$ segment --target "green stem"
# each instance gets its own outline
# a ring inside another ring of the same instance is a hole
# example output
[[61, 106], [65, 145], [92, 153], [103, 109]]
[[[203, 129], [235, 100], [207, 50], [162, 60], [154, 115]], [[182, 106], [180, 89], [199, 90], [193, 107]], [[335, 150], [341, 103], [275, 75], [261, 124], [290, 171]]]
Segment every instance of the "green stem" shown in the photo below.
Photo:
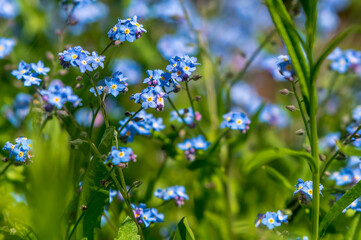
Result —
[[311, 137], [309, 129], [308, 123], [306, 119], [304, 110], [303, 109], [302, 103], [298, 95], [295, 82], [293, 81], [291, 81], [293, 89], [293, 92], [296, 98], [298, 105], [300, 109], [300, 111], [304, 124], [309, 141], [311, 141]]
[[172, 107], [176, 112], [178, 116], [179, 117], [180, 117], [185, 126], [188, 126], [189, 127], [187, 123], [185, 121], [183, 117], [179, 112], [172, 100], [171, 100], [169, 96], [167, 99]]
[[140, 107], [134, 114], [130, 116], [130, 117], [124, 125], [120, 128], [118, 132], [121, 133], [121, 132], [128, 124], [143, 108], [144, 107]]
[[0, 172], [0, 176], [3, 175], [14, 162], [12, 161], [11, 161], [7, 164], [9, 165], [6, 165], [4, 169]]
[[110, 42], [103, 50], [100, 54], [101, 55], [102, 55], [112, 46], [115, 41], [114, 40]]
[[100, 106], [99, 106], [93, 115], [92, 121], [90, 126], [89, 135], [90, 140], [92, 135], [92, 134], [95, 121], [96, 118], [100, 109]]
[[312, 174], [313, 186], [313, 197], [312, 204], [313, 202], [312, 217], [312, 240], [319, 240], [319, 214], [320, 198], [319, 189], [320, 179], [319, 164], [318, 147], [317, 124], [317, 98], [315, 85], [315, 81], [311, 81], [312, 83], [310, 90], [310, 104], [311, 102], [310, 111], [310, 119], [311, 141], [311, 151], [314, 163], [315, 163], [315, 167]]
[[[322, 169], [321, 173], [320, 178], [322, 178], [324, 174], [328, 167], [331, 163], [336, 157], [339, 153], [341, 151], [337, 150], [325, 163]], [[355, 137], [357, 133], [357, 132], [361, 130], [361, 123], [356, 130], [343, 141], [343, 144], [348, 144], [349, 140]]]
[[76, 229], [78, 225], [84, 216], [85, 216], [86, 210], [84, 210], [77, 220], [72, 230], [67, 239], [70, 240]]
[[268, 34], [264, 40], [259, 46], [252, 54], [251, 56], [247, 61], [244, 68], [229, 82], [231, 82], [230, 86], [232, 87], [238, 80], [242, 79], [244, 75], [252, 63], [267, 43], [269, 43], [271, 39], [276, 32], [276, 29], [274, 29]]

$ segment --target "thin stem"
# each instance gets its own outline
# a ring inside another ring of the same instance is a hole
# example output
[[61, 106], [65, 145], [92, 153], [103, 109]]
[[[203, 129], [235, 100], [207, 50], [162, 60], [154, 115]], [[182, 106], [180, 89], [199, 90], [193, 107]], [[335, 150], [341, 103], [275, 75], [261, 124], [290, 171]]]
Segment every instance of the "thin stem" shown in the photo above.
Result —
[[105, 109], [105, 105], [103, 101], [102, 101], [100, 96], [97, 90], [96, 84], [95, 83], [93, 79], [88, 72], [85, 72], [87, 76], [88, 76], [91, 81], [92, 84], [97, 97], [100, 105], [100, 109], [101, 109], [104, 121], [107, 128], [109, 127], [109, 123], [107, 117]]
[[12, 161], [11, 161], [7, 164], [9, 165], [6, 165], [4, 169], [0, 172], [0, 176], [3, 175], [14, 162]]
[[189, 85], [187, 80], [185, 83], [186, 87], [187, 95], [190, 102], [193, 113], [193, 122], [196, 126], [200, 133], [207, 139], [207, 137], [204, 132], [201, 128], [199, 124], [196, 124], [196, 113], [194, 105], [194, 101], [191, 95]]
[[70, 240], [76, 229], [78, 225], [82, 219], [85, 215], [86, 211], [83, 211], [82, 213], [77, 220], [72, 230], [67, 239]]
[[92, 135], [92, 134], [95, 121], [96, 118], [100, 109], [100, 106], [99, 106], [93, 115], [92, 121], [90, 126], [89, 135], [90, 140]]
[[126, 123], [120, 128], [118, 132], [121, 133], [121, 132], [128, 124], [143, 108], [144, 107], [140, 107], [134, 114], [130, 116]]
[[293, 89], [294, 94], [297, 101], [298, 105], [300, 109], [300, 111], [304, 124], [309, 141], [311, 142], [311, 137], [309, 129], [308, 123], [306, 119], [304, 110], [303, 109], [302, 103], [298, 95], [295, 83], [294, 81], [291, 81]]
[[259, 46], [253, 53], [249, 59], [247, 61], [244, 68], [229, 82], [231, 82], [230, 86], [232, 87], [236, 82], [242, 78], [252, 63], [267, 43], [269, 43], [271, 39], [276, 32], [276, 29], [274, 29], [268, 34], [264, 40]]
[[106, 215], [108, 214], [103, 214], [104, 217], [111, 227], [116, 234], [118, 231], [117, 227], [115, 225], [111, 219]]
[[113, 45], [115, 41], [113, 40], [102, 50], [103, 51], [99, 54], [102, 55]]
[[[331, 163], [336, 157], [340, 152], [338, 149], [325, 163], [322, 169], [321, 173], [320, 178], [322, 178], [324, 174], [328, 167]], [[349, 140], [350, 140], [355, 137], [359, 130], [360, 132], [361, 128], [361, 123], [354, 132], [346, 138], [343, 142], [343, 144], [348, 144]]]
[[168, 97], [169, 98], [167, 98], [169, 102], [172, 107], [176, 112], [179, 118], [180, 117], [181, 119], [184, 124], [185, 125], [189, 127], [188, 125], [185, 121], [183, 117], [179, 112], [172, 100]]

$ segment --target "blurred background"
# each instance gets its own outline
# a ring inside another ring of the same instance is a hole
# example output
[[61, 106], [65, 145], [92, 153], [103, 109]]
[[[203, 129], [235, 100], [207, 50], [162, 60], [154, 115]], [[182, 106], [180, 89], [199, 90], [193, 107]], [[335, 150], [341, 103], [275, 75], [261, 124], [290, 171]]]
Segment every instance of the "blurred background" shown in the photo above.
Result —
[[[292, 196], [293, 191], [273, 179], [263, 167], [249, 171], [247, 165], [259, 151], [273, 147], [288, 147], [292, 149], [304, 149], [305, 137], [293, 133], [302, 127], [301, 115], [285, 110], [284, 105], [296, 104], [294, 98], [278, 94], [280, 89], [292, 87], [277, 70], [277, 56], [287, 54], [272, 22], [266, 6], [259, 0], [208, 0], [184, 1], [188, 14], [187, 18], [179, 0], [164, 1], [148, 0], [117, 1], [113, 0], [81, 1], [74, 8], [72, 1], [28, 0], [0, 0], [0, 38], [13, 39], [11, 43], [0, 50], [0, 146], [20, 136], [32, 134], [34, 118], [38, 111], [34, 89], [26, 87], [11, 74], [11, 70], [16, 69], [20, 61], [31, 62], [43, 61], [51, 70], [48, 80], [59, 79], [69, 86], [75, 86], [77, 77], [81, 73], [76, 69], [62, 70], [56, 55], [68, 46], [80, 46], [89, 51], [100, 51], [110, 42], [106, 33], [121, 19], [137, 15], [147, 31], [139, 40], [114, 47], [106, 53], [105, 67], [100, 73], [100, 79], [109, 76], [115, 71], [121, 71], [128, 78], [129, 92], [107, 100], [107, 109], [112, 126], [119, 127], [119, 121], [124, 119], [126, 111], [135, 112], [139, 107], [128, 98], [144, 88], [142, 82], [148, 69], [165, 69], [171, 56], [187, 54], [198, 57], [199, 66], [196, 73], [204, 77], [191, 83], [192, 96], [201, 96], [201, 100], [196, 103], [196, 110], [203, 115], [199, 124], [208, 135], [210, 142], [215, 141], [222, 132], [218, 127], [224, 113], [236, 109], [245, 112], [255, 123], [252, 132], [245, 143], [235, 132], [225, 140], [233, 143], [231, 150], [221, 149], [222, 155], [213, 157], [219, 162], [229, 157], [235, 163], [232, 169], [210, 165], [192, 166], [181, 153], [166, 157], [162, 149], [163, 145], [156, 137], [135, 136], [135, 140], [123, 146], [132, 147], [139, 160], [124, 171], [128, 185], [137, 180], [144, 182], [131, 196], [132, 202], [137, 204], [146, 200], [150, 206], [159, 206], [163, 202], [148, 193], [150, 184], [154, 184], [153, 188], [184, 185], [190, 198], [182, 208], [169, 204], [157, 208], [165, 215], [165, 222], [156, 224], [144, 230], [145, 239], [168, 239], [182, 217], [186, 215], [197, 239], [277, 239], [277, 233], [254, 228], [254, 224], [257, 214], [282, 209], [290, 215], [288, 224], [277, 229], [280, 233], [287, 231], [292, 239], [301, 236], [309, 236], [311, 226], [310, 207], [300, 207]], [[48, 223], [61, 221], [46, 213], [57, 208], [68, 210], [56, 214], [71, 223], [75, 217], [77, 192], [84, 173], [88, 156], [79, 153], [79, 149], [68, 145], [66, 139], [73, 140], [61, 132], [60, 126], [55, 125], [59, 132], [50, 146], [58, 150], [47, 157], [39, 154], [45, 166], [31, 170], [31, 165], [12, 167], [0, 180], [0, 239], [26, 239], [10, 231], [21, 232], [22, 225], [30, 228], [45, 227], [64, 233], [67, 229], [59, 229]], [[351, 120], [352, 110], [361, 102], [360, 72], [338, 74], [328, 68], [326, 63], [318, 80], [319, 98], [319, 135], [322, 139], [320, 145], [323, 154], [330, 157], [335, 147], [328, 134], [338, 132], [340, 137], [346, 135], [346, 127]], [[361, 0], [320, 0], [318, 8], [318, 30], [315, 50], [317, 56], [332, 37], [348, 26], [361, 23]], [[295, 185], [298, 179], [311, 180], [309, 169], [305, 162], [289, 157], [283, 157], [269, 164]], [[94, 107], [94, 97], [89, 92], [90, 82], [83, 80], [83, 88], [74, 89], [74, 93], [83, 99], [83, 106], [72, 110], [78, 120], [89, 126], [89, 109]], [[163, 112], [148, 111], [157, 118], [162, 117], [166, 128], [161, 132], [167, 135], [178, 134], [177, 143], [188, 137], [190, 133], [173, 131], [182, 124], [170, 119], [171, 108], [167, 104]], [[342, 239], [353, 213], [348, 213], [335, 221], [329, 229], [328, 239]], [[118, 214], [123, 207], [121, 199], [116, 198], [107, 207], [106, 215], [117, 227], [125, 217], [125, 213]], [[286, 0], [286, 4], [301, 32], [304, 26], [305, 16], [297, 0]], [[96, 230], [96, 239], [113, 239], [116, 234], [112, 225], [103, 218], [102, 228]], [[361, 50], [360, 35], [353, 35], [341, 44], [341, 49]], [[171, 96], [179, 109], [189, 107], [186, 90]], [[321, 203], [321, 214], [327, 210], [334, 197], [331, 192], [325, 191]], [[258, 52], [245, 75], [240, 73], [254, 52]], [[101, 117], [94, 131], [94, 136], [100, 135], [104, 130]], [[346, 162], [338, 161], [331, 166], [330, 171], [341, 168]], [[335, 183], [325, 178], [323, 184], [331, 189]], [[65, 22], [71, 12], [70, 26], [65, 27]], [[61, 158], [62, 162], [57, 168], [53, 167]], [[44, 224], [32, 224], [40, 219]], [[0, 163], [0, 170], [6, 164]], [[229, 235], [229, 227], [234, 235]], [[227, 88], [231, 94], [227, 97]]]

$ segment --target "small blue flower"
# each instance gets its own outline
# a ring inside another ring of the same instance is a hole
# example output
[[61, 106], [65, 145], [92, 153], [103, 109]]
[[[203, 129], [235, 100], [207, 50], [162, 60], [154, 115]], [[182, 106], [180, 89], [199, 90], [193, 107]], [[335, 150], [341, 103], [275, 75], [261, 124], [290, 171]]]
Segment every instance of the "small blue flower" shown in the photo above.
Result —
[[92, 58], [83, 56], [79, 58], [76, 62], [76, 63], [78, 66], [81, 72], [81, 73], [85, 73], [87, 71], [91, 71], [89, 72], [93, 71], [93, 69], [90, 64], [92, 64]]
[[205, 150], [203, 151], [207, 150], [210, 144], [210, 143], [206, 141], [204, 137], [201, 135], [198, 136], [192, 139], [192, 143], [193, 147], [197, 150]]
[[38, 74], [47, 75], [47, 74], [50, 70], [50, 68], [44, 66], [44, 63], [42, 61], [38, 61], [38, 63], [37, 64], [33, 63], [31, 64], [31, 68]]
[[108, 88], [108, 92], [114, 96], [115, 98], [121, 92], [123, 92], [127, 90], [126, 86], [124, 83], [124, 81], [127, 79], [122, 76], [124, 75], [119, 76], [119, 75], [116, 77], [114, 77], [110, 79], [109, 78], [105, 79], [105, 83]]
[[290, 121], [289, 117], [286, 111], [275, 104], [267, 104], [263, 109], [260, 114], [259, 117], [260, 122], [264, 122], [277, 127], [280, 128], [287, 127], [285, 126], [289, 125]]
[[[14, 47], [16, 44], [15, 40], [14, 40], [10, 38], [0, 38], [0, 59], [2, 59], [9, 55], [12, 51]], [[0, 4], [1, 5], [1, 2]], [[1, 7], [0, 8], [1, 10]]]
[[353, 120], [357, 122], [357, 123], [361, 123], [361, 105], [359, 105], [353, 110], [352, 115]]
[[286, 222], [287, 224], [288, 220], [287, 222], [288, 215], [283, 215], [283, 214], [279, 209], [277, 212], [277, 221], [280, 222]]
[[141, 203], [139, 206], [132, 204], [130, 205], [132, 206], [134, 215], [138, 222], [139, 223], [143, 223], [146, 228], [150, 226], [151, 223], [162, 222], [164, 219], [164, 214], [160, 213], [158, 213], [158, 210], [154, 208], [146, 208], [146, 205]]
[[64, 84], [59, 80], [53, 80], [55, 81], [51, 82], [47, 90], [41, 90], [40, 93], [44, 101], [45, 102], [51, 106], [54, 106], [58, 108], [62, 108], [65, 103], [68, 102], [72, 103], [73, 107], [76, 107], [82, 105], [81, 100], [78, 96], [74, 95], [72, 88], [68, 86], [64, 86]]
[[31, 65], [26, 63], [26, 62], [22, 60], [19, 64], [18, 66], [18, 70], [14, 70], [10, 73], [14, 76], [19, 80], [24, 79], [24, 76], [28, 75], [31, 69], [30, 68]]
[[342, 171], [333, 172], [331, 176], [330, 177], [331, 180], [335, 180], [336, 181], [336, 185], [341, 186], [349, 184], [353, 182], [353, 174], [351, 169], [347, 168], [344, 168], [340, 170]]
[[267, 229], [272, 229], [281, 225], [281, 222], [277, 221], [278, 217], [277, 213], [271, 212], [266, 212], [262, 219], [262, 224], [267, 226], [269, 228]]
[[104, 163], [108, 163], [110, 160], [114, 165], [118, 165], [121, 163], [127, 163], [131, 161], [135, 162], [136, 160], [136, 156], [131, 148], [121, 147], [119, 147], [117, 148], [113, 146], [107, 158]]
[[[298, 179], [298, 183], [296, 185], [296, 189], [294, 193], [293, 192], [293, 196], [297, 194], [298, 193], [300, 193], [300, 199], [302, 203], [306, 203], [312, 200], [313, 196], [313, 183], [312, 181], [308, 181], [304, 182], [302, 179]], [[322, 196], [321, 190], [324, 188], [322, 184], [320, 184], [319, 188], [319, 192]]]
[[24, 76], [23, 76], [25, 80], [24, 82], [24, 86], [28, 86], [35, 85], [39, 86], [41, 82], [41, 79], [38, 78], [34, 76], [30, 75], [26, 75]]
[[4, 145], [3, 150], [9, 152], [9, 158], [13, 158], [18, 162], [25, 162], [31, 158], [31, 151], [33, 147], [32, 145], [32, 141], [29, 139], [24, 137], [20, 137], [16, 139], [15, 140], [15, 144], [9, 143], [11, 142], [6, 142], [5, 147]]
[[134, 18], [130, 18], [123, 20], [118, 20], [118, 22], [113, 28], [108, 31], [108, 37], [112, 40], [118, 40], [122, 42], [126, 41], [130, 42], [134, 42], [137, 39], [141, 37], [143, 32], [147, 32], [146, 31], [143, 27], [144, 26], [140, 24], [136, 21], [138, 20], [136, 16], [132, 17]]
[[292, 80], [295, 75], [295, 71], [291, 63], [290, 57], [287, 55], [282, 55], [278, 57], [278, 61], [277, 64], [279, 72], [287, 79], [288, 79]]
[[[101, 95], [103, 93], [105, 86], [106, 88], [105, 80], [109, 79], [110, 78], [105, 78], [104, 80], [100, 80], [97, 84], [96, 88], [99, 95]], [[89, 90], [89, 91], [93, 93], [96, 97], [96, 93], [93, 87]]]
[[105, 57], [103, 56], [99, 56], [97, 52], [93, 51], [92, 54], [91, 58], [92, 62], [92, 66], [94, 70], [98, 68], [99, 66], [103, 68], [104, 68], [104, 61]]
[[243, 113], [239, 112], [230, 112], [224, 115], [223, 116], [223, 121], [220, 126], [222, 128], [229, 128], [233, 130], [240, 130], [244, 133], [249, 129], [249, 125], [251, 122], [249, 118]]
[[183, 186], [172, 186], [164, 189], [158, 188], [156, 192], [154, 194], [157, 198], [161, 198], [162, 200], [167, 201], [173, 199], [176, 203], [176, 205], [180, 207], [180, 206], [184, 205], [184, 200], [188, 200], [189, 198], [185, 191], [185, 187]]

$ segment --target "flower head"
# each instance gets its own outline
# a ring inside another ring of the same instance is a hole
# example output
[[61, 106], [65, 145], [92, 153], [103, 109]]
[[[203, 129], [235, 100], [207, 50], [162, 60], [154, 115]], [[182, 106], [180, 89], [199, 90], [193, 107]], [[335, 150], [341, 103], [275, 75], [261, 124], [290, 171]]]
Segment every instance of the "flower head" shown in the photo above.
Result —
[[[302, 179], [298, 179], [298, 183], [296, 185], [296, 189], [293, 194], [293, 196], [297, 194], [298, 192], [300, 195], [300, 199], [302, 203], [306, 203], [311, 201], [313, 197], [313, 183], [312, 181], [308, 181], [304, 182]], [[319, 188], [319, 192], [322, 196], [321, 190], [324, 188], [322, 184], [320, 184]]]
[[154, 194], [155, 196], [164, 200], [164, 201], [168, 201], [169, 200], [174, 199], [176, 205], [180, 207], [180, 206], [184, 205], [184, 200], [188, 200], [189, 198], [185, 191], [185, 187], [183, 186], [172, 186], [164, 189], [158, 188], [156, 192]]
[[243, 113], [239, 112], [230, 112], [224, 115], [223, 116], [223, 121], [220, 126], [222, 128], [229, 128], [233, 130], [240, 130], [244, 133], [249, 129], [249, 125], [251, 122], [249, 118]]

